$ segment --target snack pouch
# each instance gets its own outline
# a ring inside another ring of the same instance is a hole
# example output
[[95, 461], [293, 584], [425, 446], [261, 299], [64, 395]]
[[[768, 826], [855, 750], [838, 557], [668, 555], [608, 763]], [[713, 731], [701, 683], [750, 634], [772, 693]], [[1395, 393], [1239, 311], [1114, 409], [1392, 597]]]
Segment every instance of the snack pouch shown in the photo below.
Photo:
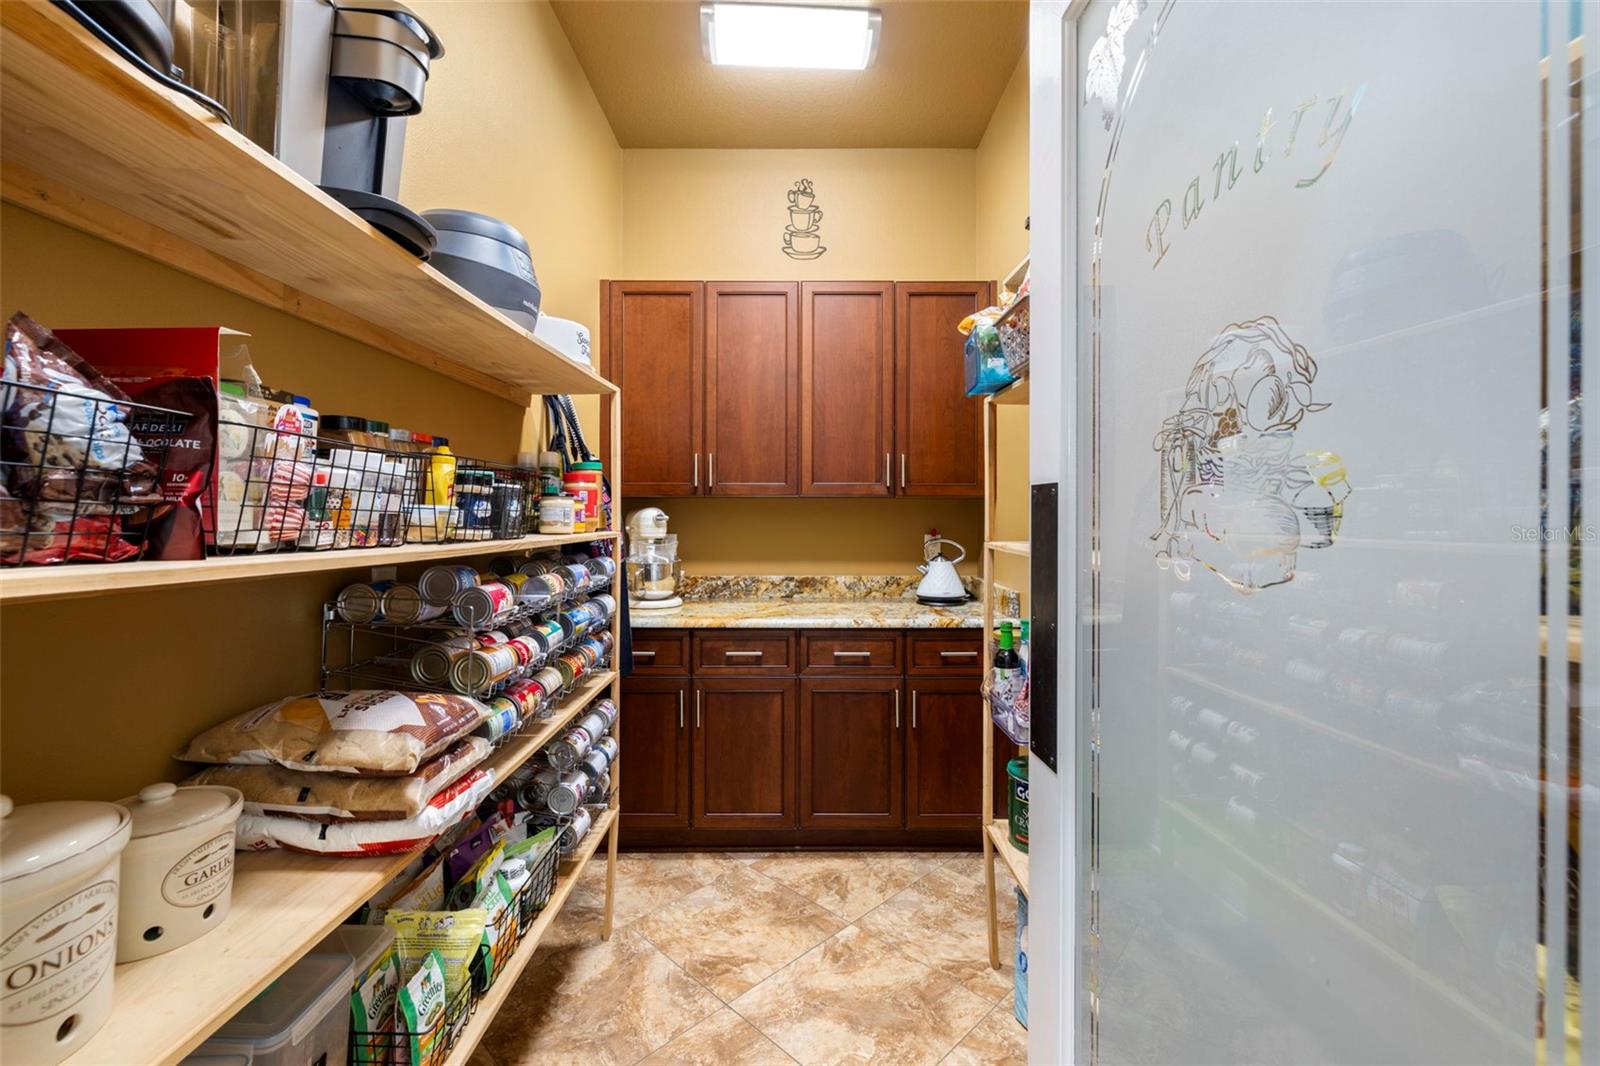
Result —
[[475, 976], [475, 990], [481, 994], [485, 992], [515, 946], [516, 919], [508, 915], [512, 907], [513, 895], [504, 875], [497, 872], [488, 881], [473, 905], [486, 911], [487, 919], [480, 951], [484, 960], [481, 977]]
[[505, 848], [503, 842], [496, 841], [472, 866], [467, 873], [452, 885], [449, 895], [450, 905], [456, 909], [476, 906], [476, 901], [503, 861]]
[[437, 951], [428, 951], [422, 957], [415, 972], [399, 992], [396, 1018], [398, 1027], [409, 1036], [394, 1050], [398, 1062], [419, 1066], [431, 1066], [434, 1050], [444, 1032], [447, 1006], [451, 1002], [443, 959]]
[[391, 946], [357, 981], [350, 996], [352, 1044], [357, 1050], [356, 1062], [383, 1062], [388, 1041], [384, 1035], [391, 1027], [395, 1014], [401, 985], [399, 965]]
[[488, 914], [481, 909], [427, 912], [389, 911], [384, 923], [395, 930], [395, 952], [399, 960], [402, 975], [409, 982], [431, 953], [437, 953], [443, 967], [446, 999], [451, 1002], [468, 981], [471, 963], [482, 942]]

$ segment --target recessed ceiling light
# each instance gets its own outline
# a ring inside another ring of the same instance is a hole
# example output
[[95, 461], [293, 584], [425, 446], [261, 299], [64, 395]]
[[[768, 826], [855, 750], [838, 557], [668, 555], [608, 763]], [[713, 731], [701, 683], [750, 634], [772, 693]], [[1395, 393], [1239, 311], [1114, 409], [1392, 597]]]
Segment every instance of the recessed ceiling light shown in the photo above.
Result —
[[714, 2], [701, 4], [702, 49], [706, 59], [715, 65], [799, 69], [863, 70], [871, 65], [876, 53], [882, 17], [877, 9], [858, 7], [826, 7], [771, 4]]

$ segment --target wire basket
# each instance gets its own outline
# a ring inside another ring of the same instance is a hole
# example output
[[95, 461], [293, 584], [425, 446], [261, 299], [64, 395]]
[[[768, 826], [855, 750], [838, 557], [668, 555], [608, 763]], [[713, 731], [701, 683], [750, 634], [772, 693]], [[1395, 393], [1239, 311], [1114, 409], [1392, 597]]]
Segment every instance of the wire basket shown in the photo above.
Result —
[[1025, 295], [1012, 304], [996, 324], [1004, 357], [1008, 368], [1014, 376], [1021, 377], [1029, 365], [1030, 325], [1029, 297]]
[[0, 567], [75, 562], [128, 562], [142, 557], [150, 540], [145, 534], [160, 513], [178, 504], [163, 497], [169, 441], [180, 433], [192, 417], [185, 412], [0, 379], [0, 410], [3, 414], [3, 434], [0, 438]]

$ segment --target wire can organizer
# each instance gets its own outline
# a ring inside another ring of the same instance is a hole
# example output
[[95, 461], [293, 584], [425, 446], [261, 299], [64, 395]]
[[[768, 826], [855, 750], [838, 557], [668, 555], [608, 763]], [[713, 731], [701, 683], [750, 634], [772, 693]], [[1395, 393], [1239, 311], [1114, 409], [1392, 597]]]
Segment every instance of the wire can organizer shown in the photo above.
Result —
[[1030, 341], [1030, 296], [1024, 295], [1012, 304], [995, 324], [1007, 366], [1013, 375], [1020, 377], [1029, 365]]
[[0, 378], [0, 567], [84, 562], [113, 563], [141, 559], [166, 512], [181, 506], [187, 497], [188, 473], [168, 477], [168, 442], [179, 435], [192, 417], [186, 412]]
[[450, 996], [437, 1018], [424, 1028], [414, 1030], [401, 1025], [379, 1028], [352, 1028], [349, 1035], [348, 1062], [362, 1066], [391, 1066], [396, 1063], [408, 1063], [412, 1066], [434, 1066], [447, 1060], [481, 999], [488, 994], [552, 897], [561, 851], [553, 839], [530, 867], [528, 880], [519, 888], [515, 898], [497, 915], [469, 966], [468, 979]]

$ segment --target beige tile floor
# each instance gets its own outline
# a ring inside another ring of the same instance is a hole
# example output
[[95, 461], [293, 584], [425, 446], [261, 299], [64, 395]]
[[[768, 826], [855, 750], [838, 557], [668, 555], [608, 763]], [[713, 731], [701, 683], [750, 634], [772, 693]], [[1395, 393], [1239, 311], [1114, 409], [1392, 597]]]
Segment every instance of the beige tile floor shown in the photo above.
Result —
[[1026, 1033], [1013, 1017], [1011, 961], [1015, 911], [1010, 880], [997, 863], [1004, 891], [1000, 904], [1003, 969], [987, 967], [982, 864], [977, 855], [941, 853], [626, 853], [618, 859], [615, 933], [608, 943], [599, 939], [605, 870], [603, 858], [592, 863], [476, 1054], [474, 1066], [521, 1066], [525, 1064], [807, 1064], [1025, 1064]]

